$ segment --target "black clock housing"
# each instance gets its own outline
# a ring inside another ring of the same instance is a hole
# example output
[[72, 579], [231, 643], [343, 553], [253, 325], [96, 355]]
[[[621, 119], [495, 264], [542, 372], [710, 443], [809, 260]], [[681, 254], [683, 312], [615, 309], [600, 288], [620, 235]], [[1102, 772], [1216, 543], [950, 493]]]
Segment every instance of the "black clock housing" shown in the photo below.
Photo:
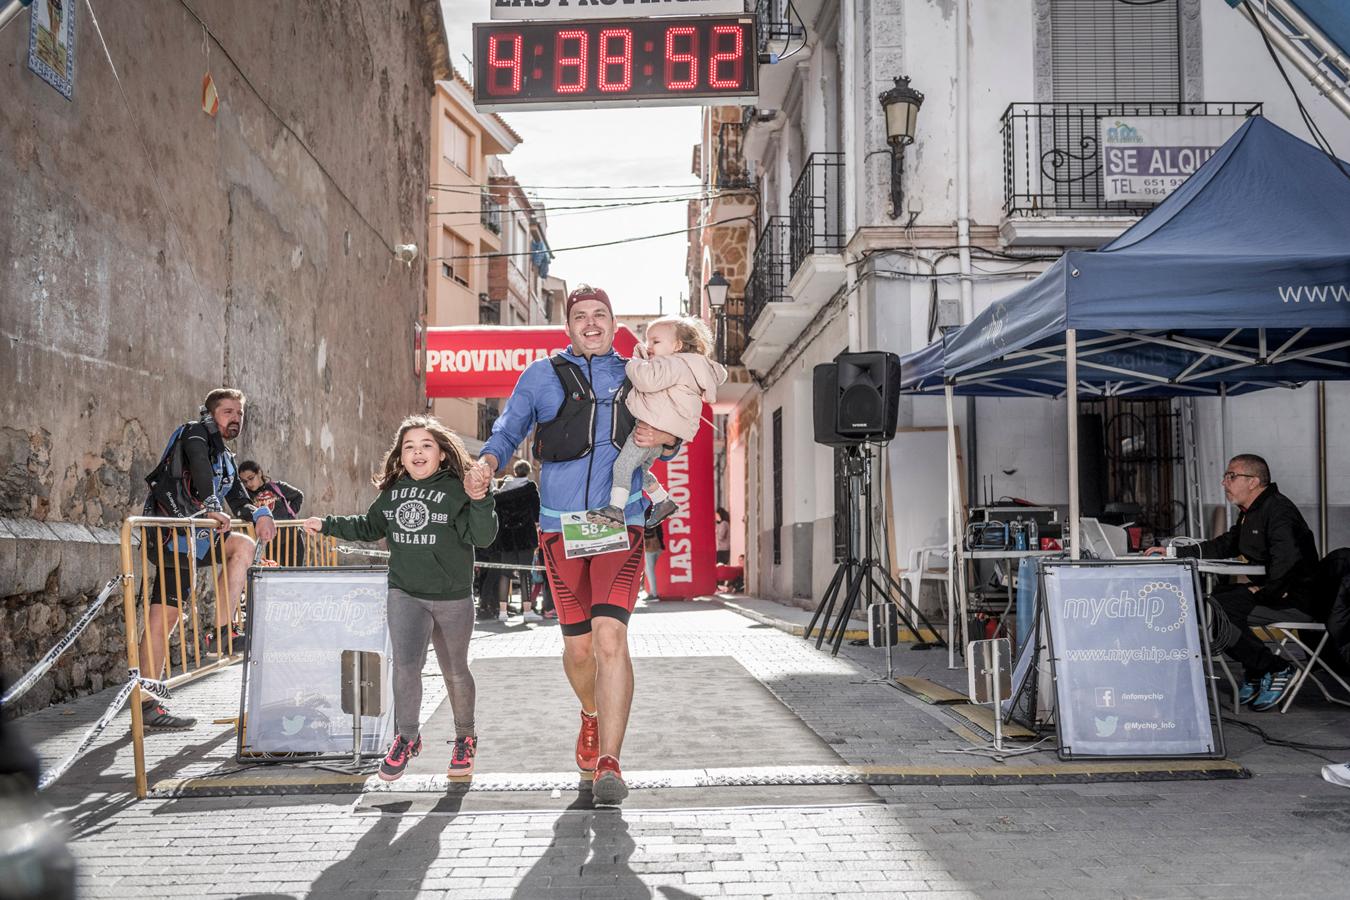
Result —
[[611, 106], [720, 103], [757, 95], [757, 47], [754, 18], [738, 16], [709, 16], [567, 21], [500, 22], [474, 24], [474, 102], [479, 110], [560, 108], [570, 105]]

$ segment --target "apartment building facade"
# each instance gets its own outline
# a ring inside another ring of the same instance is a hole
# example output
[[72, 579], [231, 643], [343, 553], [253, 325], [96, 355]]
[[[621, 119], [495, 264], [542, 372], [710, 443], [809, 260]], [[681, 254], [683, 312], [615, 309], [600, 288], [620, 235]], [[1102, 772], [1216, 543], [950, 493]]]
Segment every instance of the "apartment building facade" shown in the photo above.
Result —
[[[846, 350], [912, 352], [1027, 283], [1067, 249], [1097, 247], [1135, 223], [1150, 204], [1107, 199], [1097, 135], [1101, 122], [1114, 116], [1266, 117], [1306, 138], [1294, 100], [1251, 24], [1223, 3], [1175, 0], [1144, 4], [1099, 0], [791, 0], [759, 0], [760, 89], [756, 105], [706, 109], [694, 164], [712, 198], [691, 206], [690, 287], [697, 297], [716, 270], [732, 285], [722, 317], [727, 361], [743, 366], [747, 384], [726, 414], [723, 483], [733, 523], [733, 554], [746, 553], [749, 591], [810, 606], [823, 592], [842, 550], [849, 498], [836, 451], [813, 442], [812, 369]], [[956, 412], [968, 498], [1012, 496], [1063, 507], [1068, 496], [1064, 402], [982, 398], [958, 401]], [[1316, 457], [1317, 393], [1314, 387], [1230, 400], [1223, 436], [1218, 400], [1196, 402], [1204, 502], [1220, 507], [1221, 446], [1265, 454], [1311, 522], [1317, 513]], [[905, 567], [908, 549], [941, 542], [945, 531], [945, 456], [930, 433], [946, 421], [941, 399], [902, 398], [897, 439], [879, 453], [876, 477], [887, 489], [871, 513], [888, 537], [882, 550], [894, 571]], [[1136, 424], [1161, 443], [1153, 469], [1112, 458], [1106, 461], [1161, 533], [1175, 533], [1176, 408], [1165, 402], [1097, 409], [1107, 457]], [[898, 153], [889, 145], [882, 94], [905, 86], [923, 95], [910, 144]], [[1297, 93], [1343, 157], [1350, 146], [1350, 123], [1294, 72]], [[1329, 548], [1350, 540], [1350, 493], [1333, 482], [1328, 497]], [[1328, 384], [1323, 418], [1334, 441], [1346, 438], [1350, 393]]]
[[[428, 255], [432, 258], [427, 270], [428, 282], [426, 324], [433, 327], [480, 324], [488, 305], [491, 255], [502, 251], [506, 241], [503, 233], [507, 219], [502, 203], [490, 186], [496, 157], [510, 153], [522, 138], [499, 116], [478, 114], [473, 106], [471, 86], [459, 72], [452, 72], [450, 78], [438, 81], [432, 104], [432, 147], [431, 180], [428, 191], [429, 228]], [[457, 398], [440, 398], [430, 401], [431, 412], [466, 439], [478, 439], [483, 401]]]

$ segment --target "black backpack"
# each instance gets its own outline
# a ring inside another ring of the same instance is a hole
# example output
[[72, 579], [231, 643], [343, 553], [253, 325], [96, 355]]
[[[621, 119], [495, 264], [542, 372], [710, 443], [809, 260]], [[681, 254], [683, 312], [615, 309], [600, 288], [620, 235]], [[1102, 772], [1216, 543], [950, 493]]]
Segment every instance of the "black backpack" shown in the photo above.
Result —
[[144, 505], [144, 514], [148, 516], [160, 516], [172, 518], [186, 518], [201, 510], [203, 504], [192, 496], [190, 476], [181, 439], [193, 422], [179, 427], [172, 435], [157, 466], [145, 477], [150, 491]]

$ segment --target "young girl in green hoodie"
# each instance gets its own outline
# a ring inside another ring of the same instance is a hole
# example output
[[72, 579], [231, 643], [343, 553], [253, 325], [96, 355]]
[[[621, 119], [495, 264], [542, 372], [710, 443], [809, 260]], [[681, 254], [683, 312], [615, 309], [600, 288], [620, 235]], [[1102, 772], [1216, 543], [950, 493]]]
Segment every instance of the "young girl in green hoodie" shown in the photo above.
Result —
[[452, 708], [456, 733], [448, 775], [471, 775], [478, 742], [474, 723], [475, 685], [467, 661], [475, 609], [471, 597], [474, 549], [492, 544], [497, 528], [494, 500], [484, 487], [470, 492], [462, 480], [472, 463], [461, 440], [433, 416], [410, 416], [403, 421], [381, 469], [371, 479], [381, 492], [364, 516], [332, 516], [306, 519], [305, 531], [365, 542], [386, 539], [390, 555], [388, 580], [387, 617], [392, 646], [395, 739], [378, 772], [384, 782], [400, 779], [410, 759], [421, 752], [420, 718], [422, 675], [429, 640], [433, 642]]

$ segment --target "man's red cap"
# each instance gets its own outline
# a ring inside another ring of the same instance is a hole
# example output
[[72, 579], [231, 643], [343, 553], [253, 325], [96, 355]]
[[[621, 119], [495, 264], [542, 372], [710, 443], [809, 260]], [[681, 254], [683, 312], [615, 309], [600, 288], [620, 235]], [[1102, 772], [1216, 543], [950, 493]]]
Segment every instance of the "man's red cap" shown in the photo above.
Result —
[[565, 306], [565, 316], [570, 317], [570, 312], [574, 304], [581, 301], [597, 301], [601, 303], [613, 314], [612, 306], [606, 292], [602, 289], [583, 284], [577, 287], [568, 295]]

